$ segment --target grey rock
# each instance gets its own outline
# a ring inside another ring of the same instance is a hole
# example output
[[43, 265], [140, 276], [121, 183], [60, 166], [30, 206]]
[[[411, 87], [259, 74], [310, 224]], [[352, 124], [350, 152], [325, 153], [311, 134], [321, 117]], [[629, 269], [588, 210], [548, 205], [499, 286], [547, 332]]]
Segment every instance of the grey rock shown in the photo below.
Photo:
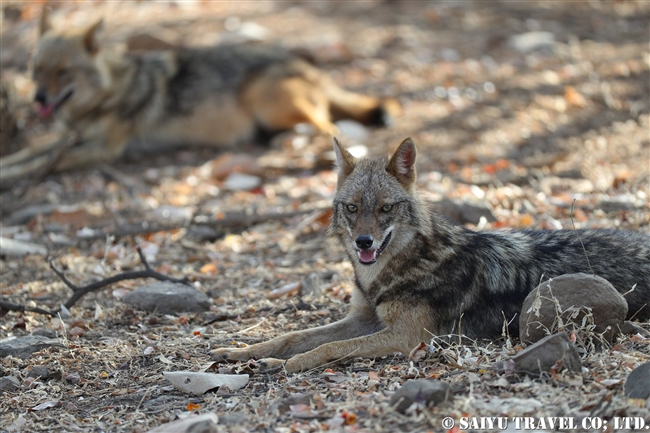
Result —
[[452, 391], [449, 385], [445, 382], [429, 379], [419, 379], [417, 380], [409, 380], [397, 391], [393, 394], [390, 400], [390, 405], [395, 407], [396, 411], [403, 413], [414, 403], [418, 403], [427, 406], [434, 406], [453, 399]]
[[646, 338], [650, 337], [650, 332], [630, 321], [625, 321], [620, 328], [620, 333], [626, 335], [634, 335], [639, 334]]
[[37, 379], [46, 380], [49, 378], [49, 371], [46, 367], [42, 366], [34, 366], [28, 371], [26, 376], [28, 377], [32, 377]]
[[60, 339], [51, 339], [46, 337], [34, 335], [27, 335], [27, 336], [16, 338], [9, 338], [0, 340], [0, 359], [10, 355], [22, 359], [26, 359], [34, 352], [53, 346], [64, 347]]
[[[520, 336], [521, 341], [525, 343], [536, 342], [548, 335], [559, 331], [574, 332], [581, 343], [590, 338], [594, 333], [601, 334], [606, 342], [612, 343], [614, 337], [623, 326], [628, 308], [625, 298], [605, 279], [587, 274], [580, 273], [563, 275], [542, 283], [527, 296], [524, 302], [519, 322]], [[585, 314], [591, 314], [586, 323], [593, 326], [593, 329], [585, 329], [582, 324]], [[594, 343], [599, 343], [601, 339], [597, 339]]]
[[76, 384], [80, 383], [81, 379], [81, 376], [77, 373], [63, 373], [62, 375], [62, 379], [67, 382], [72, 384]]
[[650, 362], [647, 362], [635, 368], [630, 374], [624, 385], [624, 392], [627, 398], [644, 399], [648, 399], [650, 396]]
[[122, 298], [122, 301], [128, 305], [142, 310], [164, 314], [169, 314], [193, 312], [203, 312], [209, 310], [211, 303], [208, 297], [203, 293], [188, 285], [166, 281], [162, 281], [139, 287]]
[[539, 376], [541, 373], [548, 372], [561, 361], [560, 370], [568, 369], [573, 372], [581, 372], [581, 361], [576, 347], [570, 340], [568, 335], [563, 332], [546, 337], [525, 349], [520, 352], [511, 359], [514, 363], [514, 370], [519, 373], [522, 373], [533, 376]]
[[21, 384], [18, 378], [17, 378], [13, 376], [6, 376], [1, 378], [0, 379], [0, 390], [12, 392], [20, 388]]
[[453, 199], [444, 199], [434, 203], [434, 209], [441, 214], [454, 221], [461, 224], [469, 223], [474, 224], [478, 224], [482, 216], [485, 217], [488, 222], [495, 222], [496, 219], [488, 206], [481, 202], [475, 202]]

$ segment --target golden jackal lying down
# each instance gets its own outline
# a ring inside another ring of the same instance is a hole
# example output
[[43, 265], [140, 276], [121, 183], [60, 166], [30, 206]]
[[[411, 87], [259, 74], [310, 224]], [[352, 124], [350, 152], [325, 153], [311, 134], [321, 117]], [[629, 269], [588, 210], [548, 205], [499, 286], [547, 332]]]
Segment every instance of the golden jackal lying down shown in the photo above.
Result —
[[279, 47], [252, 45], [228, 45], [197, 49], [186, 48], [142, 54], [128, 53], [102, 47], [98, 42], [97, 34], [101, 21], [80, 31], [54, 30], [45, 11], [40, 26], [40, 37], [33, 60], [34, 78], [37, 84], [36, 101], [40, 103], [39, 114], [43, 117], [55, 115], [80, 137], [79, 143], [65, 154], [54, 168], [61, 171], [90, 163], [115, 160], [131, 142], [150, 149], [155, 146], [194, 144], [216, 146], [230, 146], [251, 139], [259, 129], [271, 132], [288, 129], [299, 123], [311, 123], [319, 132], [333, 134], [336, 130], [333, 120], [348, 118], [367, 124], [383, 125], [400, 110], [397, 102], [348, 92], [338, 86], [322, 72], [301, 58]]
[[[288, 372], [308, 370], [334, 361], [355, 357], [378, 357], [397, 352], [407, 354], [422, 341], [429, 341], [432, 337], [461, 333], [471, 338], [496, 338], [502, 334], [504, 321], [519, 315], [526, 295], [544, 278], [552, 278], [568, 273], [593, 273], [606, 279], [621, 293], [627, 293], [628, 317], [650, 319], [650, 236], [643, 233], [599, 229], [530, 231], [474, 231], [454, 225], [436, 213], [421, 199], [415, 186], [416, 145], [407, 138], [390, 159], [356, 159], [336, 141], [334, 147], [338, 163], [338, 181], [329, 233], [339, 239], [353, 265], [356, 283], [347, 317], [326, 326], [288, 333], [268, 341], [241, 348], [225, 347], [212, 351], [214, 358], [237, 360], [274, 357], [265, 361], [269, 365], [279, 365], [278, 358], [288, 358], [284, 366]], [[518, 333], [518, 318], [509, 325], [510, 333]]]

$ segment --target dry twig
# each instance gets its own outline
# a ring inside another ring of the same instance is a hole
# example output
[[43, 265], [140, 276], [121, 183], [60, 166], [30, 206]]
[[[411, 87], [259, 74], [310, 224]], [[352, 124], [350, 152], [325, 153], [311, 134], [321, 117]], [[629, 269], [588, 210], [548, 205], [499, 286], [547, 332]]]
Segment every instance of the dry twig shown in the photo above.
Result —
[[[145, 268], [144, 270], [132, 271], [128, 271], [82, 286], [77, 286], [69, 280], [61, 270], [57, 269], [52, 260], [49, 261], [50, 267], [54, 272], [73, 292], [72, 296], [62, 305], [69, 309], [80, 299], [88, 293], [99, 290], [114, 283], [121, 281], [140, 278], [153, 278], [162, 281], [169, 281], [177, 283], [188, 284], [187, 278], [177, 279], [158, 272], [151, 268], [139, 246], [137, 249], [141, 262]], [[31, 307], [4, 301], [0, 301], [0, 310], [11, 311], [29, 311], [52, 316], [56, 316], [61, 309], [50, 311], [35, 307]]]

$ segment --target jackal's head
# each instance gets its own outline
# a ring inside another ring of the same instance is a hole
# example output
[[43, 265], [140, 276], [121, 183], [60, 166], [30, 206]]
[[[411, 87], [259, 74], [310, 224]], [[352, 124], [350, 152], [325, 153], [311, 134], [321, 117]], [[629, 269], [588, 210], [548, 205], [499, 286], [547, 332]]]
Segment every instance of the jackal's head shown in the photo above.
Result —
[[359, 264], [372, 265], [378, 261], [383, 253], [389, 252], [393, 254], [408, 246], [415, 233], [427, 230], [426, 218], [415, 188], [416, 174], [415, 170], [416, 148], [412, 140], [408, 137], [401, 144], [390, 159], [385, 158], [376, 160], [366, 159], [357, 160], [334, 138], [334, 148], [337, 158], [338, 176], [337, 191], [334, 201], [333, 212], [329, 233], [339, 238], [350, 255], [358, 258]]
[[35, 101], [39, 103], [39, 117], [46, 118], [58, 110], [63, 119], [69, 120], [90, 109], [95, 105], [104, 81], [98, 63], [98, 55], [100, 51], [97, 38], [97, 34], [102, 25], [101, 20], [83, 29], [67, 30], [55, 30], [51, 25], [46, 8], [41, 18], [39, 30], [39, 40], [33, 58], [33, 78], [37, 85]]

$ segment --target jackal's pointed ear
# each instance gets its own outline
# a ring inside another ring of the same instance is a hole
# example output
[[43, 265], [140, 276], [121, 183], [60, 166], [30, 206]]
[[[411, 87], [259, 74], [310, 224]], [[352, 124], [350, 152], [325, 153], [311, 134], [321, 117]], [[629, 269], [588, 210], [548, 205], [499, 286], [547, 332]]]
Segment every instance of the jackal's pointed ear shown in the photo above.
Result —
[[341, 185], [343, 180], [352, 172], [354, 168], [356, 163], [354, 158], [341, 144], [334, 136], [333, 141], [333, 146], [336, 157], [336, 166], [338, 173], [338, 188]]
[[386, 167], [387, 172], [397, 178], [397, 179], [402, 185], [409, 186], [414, 184], [416, 176], [415, 164], [417, 152], [415, 145], [411, 138], [406, 138], [400, 145], [391, 158]]
[[103, 27], [103, 19], [100, 19], [88, 27], [82, 34], [82, 42], [84, 47], [90, 55], [94, 55], [98, 52], [100, 47], [99, 40], [99, 33]]
[[40, 38], [46, 33], [52, 29], [51, 21], [49, 15], [49, 9], [44, 7], [42, 10], [42, 13], [39, 22], [39, 38]]

